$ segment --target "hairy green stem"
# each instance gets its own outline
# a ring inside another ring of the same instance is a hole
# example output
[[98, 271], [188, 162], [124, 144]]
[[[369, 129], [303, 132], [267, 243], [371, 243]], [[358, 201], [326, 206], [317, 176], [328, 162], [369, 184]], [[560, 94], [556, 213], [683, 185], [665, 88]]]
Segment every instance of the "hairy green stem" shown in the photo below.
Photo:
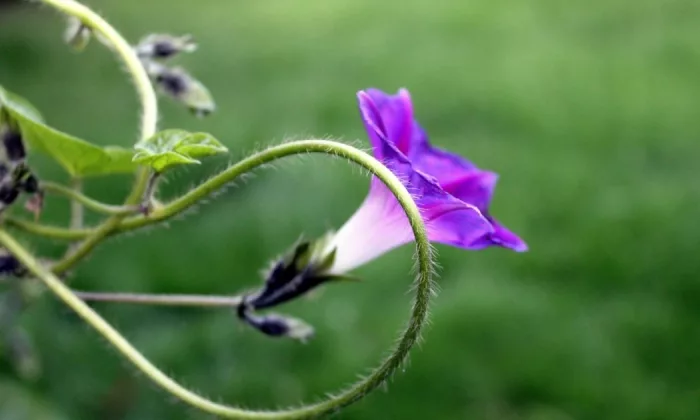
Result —
[[[42, 0], [43, 2], [79, 19], [82, 23], [98, 33], [111, 44], [116, 53], [120, 56], [133, 79], [142, 104], [141, 127], [140, 140], [145, 140], [154, 135], [157, 129], [158, 105], [155, 91], [146, 70], [131, 45], [107, 21], [87, 7], [74, 0]], [[62, 273], [67, 271], [86, 256], [115, 229], [127, 215], [117, 214], [111, 216], [103, 223], [92, 231], [88, 237], [74, 248], [70, 254], [56, 264], [53, 272]], [[144, 168], [139, 168], [133, 188], [125, 203], [125, 207], [138, 204], [147, 186], [149, 171]]]
[[185, 209], [243, 173], [280, 158], [296, 154], [321, 153], [342, 157], [361, 166], [379, 178], [395, 196], [408, 217], [416, 242], [417, 260], [419, 272], [415, 286], [416, 296], [409, 321], [389, 357], [368, 375], [346, 390], [319, 403], [277, 411], [252, 411], [213, 402], [181, 386], [156, 367], [137, 350], [117, 331], [77, 296], [51, 272], [47, 270], [12, 237], [0, 229], [0, 243], [21, 261], [30, 272], [44, 282], [51, 291], [95, 329], [146, 376], [169, 393], [202, 411], [222, 417], [237, 419], [299, 419], [314, 418], [333, 413], [358, 400], [385, 382], [403, 363], [413, 345], [418, 339], [427, 318], [428, 307], [432, 291], [432, 274], [433, 266], [431, 248], [420, 212], [408, 191], [392, 172], [367, 153], [346, 144], [320, 140], [308, 140], [284, 144], [270, 148], [238, 163], [171, 204], [166, 214], [172, 215]]
[[[114, 205], [106, 204], [91, 198], [83, 194], [77, 189], [64, 186], [60, 184], [52, 182], [42, 182], [42, 188], [48, 193], [62, 195], [70, 199], [74, 207], [78, 203], [86, 208], [102, 214], [111, 215], [128, 215], [138, 212], [138, 206], [132, 206]], [[82, 223], [77, 227], [71, 224], [71, 229], [74, 230], [82, 228]], [[75, 214], [75, 208], [72, 206], [72, 214]]]
[[90, 292], [73, 290], [73, 294], [86, 301], [122, 303], [148, 305], [171, 306], [214, 307], [234, 307], [241, 303], [243, 297], [239, 296], [222, 296], [202, 295], [180, 294], [146, 294], [115, 292]]

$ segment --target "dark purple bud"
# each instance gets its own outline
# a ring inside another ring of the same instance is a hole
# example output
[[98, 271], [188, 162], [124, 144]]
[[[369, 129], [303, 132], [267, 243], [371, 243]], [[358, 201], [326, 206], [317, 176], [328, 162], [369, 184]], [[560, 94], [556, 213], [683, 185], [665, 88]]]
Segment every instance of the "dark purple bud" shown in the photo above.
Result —
[[24, 273], [24, 268], [20, 263], [14, 256], [7, 254], [3, 255], [0, 255], [0, 276], [18, 276]]
[[41, 192], [39, 186], [39, 182], [35, 175], [31, 173], [28, 173], [25, 178], [21, 181], [19, 185], [22, 190], [27, 193], [32, 194], [37, 194]]
[[273, 307], [304, 295], [313, 289], [327, 282], [339, 280], [350, 280], [350, 277], [330, 274], [326, 271], [332, 266], [335, 256], [335, 249], [328, 250], [326, 246], [330, 237], [328, 235], [312, 243], [313, 242], [302, 242], [295, 246], [292, 252], [275, 263], [267, 276], [264, 287], [256, 294], [251, 296], [249, 300], [250, 305], [256, 309], [261, 309]]
[[252, 313], [252, 309], [244, 302], [238, 306], [237, 311], [238, 318], [264, 334], [271, 337], [286, 337], [296, 339], [304, 342], [313, 337], [314, 333], [313, 328], [304, 322], [294, 318], [273, 314], [259, 316]]
[[182, 52], [190, 53], [196, 50], [197, 46], [192, 35], [177, 36], [162, 34], [154, 34], [143, 38], [135, 48], [138, 55], [143, 59], [169, 59]]
[[158, 63], [152, 61], [144, 60], [144, 64], [150, 76], [153, 78], [161, 92], [182, 103], [194, 113], [199, 116], [204, 116], [209, 114], [215, 110], [216, 106], [210, 93], [204, 85], [193, 77], [186, 71], [180, 67], [170, 68]]
[[0, 133], [2, 139], [2, 143], [6, 152], [6, 155], [10, 162], [17, 162], [23, 160], [26, 156], [26, 152], [21, 133], [17, 130], [11, 129], [7, 124]]
[[155, 77], [155, 80], [160, 88], [172, 97], [178, 97], [186, 93], [189, 87], [188, 85], [189, 79], [184, 75], [177, 72], [169, 71], [165, 71]]
[[0, 209], [8, 206], [14, 203], [19, 195], [19, 189], [14, 185], [2, 185], [0, 188]]

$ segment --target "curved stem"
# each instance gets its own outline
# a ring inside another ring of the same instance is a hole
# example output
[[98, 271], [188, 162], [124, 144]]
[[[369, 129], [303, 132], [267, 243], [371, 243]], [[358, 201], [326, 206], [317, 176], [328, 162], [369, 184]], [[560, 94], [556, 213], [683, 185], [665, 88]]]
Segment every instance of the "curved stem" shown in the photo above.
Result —
[[242, 300], [242, 296], [223, 296], [201, 295], [177, 294], [150, 294], [98, 292], [90, 292], [73, 290], [73, 294], [86, 301], [106, 302], [136, 304], [149, 305], [172, 306], [213, 307], [233, 307], [239, 305]]
[[69, 15], [76, 17], [85, 25], [97, 32], [110, 43], [117, 54], [121, 58], [134, 81], [142, 106], [141, 131], [141, 139], [149, 138], [156, 132], [158, 113], [157, 97], [149, 77], [143, 65], [132, 47], [107, 21], [87, 7], [74, 0], [41, 0], [46, 4], [50, 5]]
[[[104, 214], [111, 215], [128, 215], [138, 212], [138, 206], [123, 206], [106, 204], [91, 198], [83, 194], [79, 191], [53, 182], [42, 182], [42, 187], [46, 192], [65, 196], [71, 199], [73, 203], [78, 203], [93, 211]], [[71, 226], [74, 231], [76, 226]]]
[[[43, 2], [79, 19], [83, 24], [100, 33], [104, 39], [111, 43], [113, 48], [122, 59], [133, 79], [142, 104], [141, 129], [140, 141], [150, 138], [157, 130], [158, 107], [156, 94], [150, 79], [143, 65], [132, 47], [107, 21], [87, 7], [74, 0], [42, 0]], [[87, 255], [106, 237], [115, 229], [126, 216], [122, 214], [112, 216], [99, 226], [81, 243], [76, 246], [74, 250], [59, 263], [57, 272], [65, 272]], [[125, 201], [126, 206], [138, 204], [147, 186], [149, 171], [145, 168], [139, 168], [130, 196]]]
[[6, 216], [3, 220], [4, 224], [24, 231], [36, 235], [48, 238], [71, 241], [80, 240], [92, 234], [95, 230], [91, 229], [69, 229], [62, 227], [46, 225], [23, 219], [15, 218], [16, 217]]
[[202, 411], [222, 417], [237, 419], [299, 419], [314, 418], [335, 412], [360, 399], [386, 381], [403, 363], [411, 348], [418, 338], [427, 318], [428, 305], [432, 292], [432, 256], [426, 230], [419, 210], [408, 191], [393, 173], [370, 155], [351, 146], [336, 142], [317, 140], [309, 140], [280, 145], [254, 155], [208, 181], [176, 203], [171, 211], [180, 211], [242, 173], [253, 169], [276, 159], [295, 154], [322, 153], [338, 156], [359, 164], [380, 179], [395, 196], [409, 219], [416, 242], [417, 260], [419, 271], [415, 286], [416, 296], [409, 321], [390, 355], [369, 375], [346, 390], [319, 403], [277, 411], [250, 411], [213, 402], [181, 386], [156, 367], [137, 350], [116, 330], [76, 295], [52, 273], [43, 268], [16, 240], [0, 229], [0, 243], [19, 259], [31, 273], [43, 281], [50, 290], [94, 328], [124, 356], [151, 380], [171, 394]]

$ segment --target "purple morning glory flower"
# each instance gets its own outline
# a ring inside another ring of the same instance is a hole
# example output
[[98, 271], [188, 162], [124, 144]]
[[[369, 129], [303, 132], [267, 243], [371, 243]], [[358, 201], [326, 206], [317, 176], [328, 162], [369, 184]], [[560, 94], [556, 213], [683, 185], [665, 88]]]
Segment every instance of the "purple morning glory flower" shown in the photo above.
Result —
[[[471, 250], [481, 249], [492, 246], [500, 246], [520, 252], [528, 250], [525, 242], [494, 219], [488, 210], [497, 179], [496, 173], [482, 170], [462, 157], [432, 146], [425, 132], [414, 118], [411, 99], [407, 90], [402, 89], [395, 95], [389, 95], [376, 88], [358, 92], [359, 107], [364, 124], [369, 136], [374, 156], [385, 164], [404, 184], [414, 196], [426, 224], [431, 241]], [[335, 261], [331, 270], [336, 273], [346, 272], [414, 239], [409, 223], [396, 199], [380, 181], [373, 177], [368, 196], [358, 210], [337, 232], [331, 245], [337, 248]]]

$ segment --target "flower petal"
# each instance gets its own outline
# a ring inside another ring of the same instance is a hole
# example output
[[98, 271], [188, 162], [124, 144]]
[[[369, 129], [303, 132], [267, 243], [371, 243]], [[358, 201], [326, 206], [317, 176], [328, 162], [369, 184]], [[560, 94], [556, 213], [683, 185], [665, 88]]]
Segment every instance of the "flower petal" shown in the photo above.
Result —
[[[389, 95], [377, 89], [372, 88], [358, 93], [358, 98], [360, 102], [360, 108], [367, 128], [368, 120], [381, 131], [384, 138], [390, 142], [401, 152], [407, 156], [410, 152], [414, 141], [413, 130], [414, 126], [413, 109], [410, 95], [407, 90], [401, 88], [396, 95]], [[377, 139], [370, 136], [373, 147], [378, 148]]]
[[487, 213], [489, 205], [493, 195], [498, 178], [496, 173], [487, 171], [475, 170], [462, 174], [461, 177], [454, 179], [446, 183], [441, 181], [441, 186], [446, 192], [463, 201], [474, 205], [483, 213]]
[[427, 135], [417, 122], [414, 129], [414, 146], [409, 157], [413, 165], [418, 169], [433, 176], [442, 184], [451, 183], [465, 174], [479, 169], [471, 162], [458, 155], [433, 146], [429, 142]]
[[[381, 181], [373, 176], [369, 194], [359, 209], [338, 232], [333, 241], [332, 246], [337, 248], [336, 260], [331, 271], [335, 273], [344, 273], [389, 251], [415, 239], [409, 222], [396, 198]], [[464, 202], [444, 191], [434, 179], [414, 169], [406, 157], [391, 144], [384, 142], [385, 164], [402, 182], [413, 196], [426, 225], [429, 240], [468, 249], [476, 241], [493, 232], [493, 228], [490, 223], [475, 206]]]
[[497, 221], [491, 217], [487, 217], [494, 227], [494, 232], [485, 235], [475, 241], [467, 248], [477, 250], [493, 246], [499, 246], [505, 248], [511, 249], [517, 252], [524, 252], [528, 250], [527, 244], [519, 237], [514, 233], [506, 228]]

